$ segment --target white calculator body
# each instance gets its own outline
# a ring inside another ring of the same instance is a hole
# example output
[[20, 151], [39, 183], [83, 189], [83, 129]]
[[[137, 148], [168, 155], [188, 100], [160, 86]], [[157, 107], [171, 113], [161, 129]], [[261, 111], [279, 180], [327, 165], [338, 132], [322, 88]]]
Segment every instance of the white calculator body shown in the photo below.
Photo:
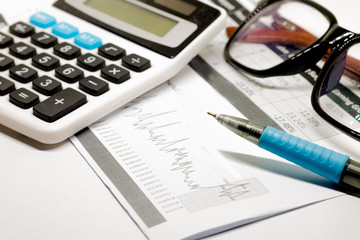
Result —
[[40, 142], [50, 144], [60, 142], [132, 100], [174, 76], [220, 31], [224, 29], [227, 14], [221, 9], [195, 0], [58, 0], [53, 5], [10, 23], [0, 31], [0, 124]]

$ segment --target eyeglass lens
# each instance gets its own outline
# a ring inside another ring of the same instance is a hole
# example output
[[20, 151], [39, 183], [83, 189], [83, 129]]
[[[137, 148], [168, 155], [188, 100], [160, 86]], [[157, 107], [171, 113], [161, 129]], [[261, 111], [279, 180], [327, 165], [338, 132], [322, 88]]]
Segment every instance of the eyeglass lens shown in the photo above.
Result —
[[323, 82], [319, 99], [319, 104], [322, 110], [328, 115], [345, 126], [356, 131], [356, 129], [360, 130], [360, 75], [358, 74], [360, 66], [360, 42], [350, 47], [339, 56], [331, 67]]
[[326, 33], [330, 24], [327, 18], [320, 12], [316, 9], [299, 1], [280, 1], [280, 2], [272, 4], [264, 8], [240, 29], [234, 37], [229, 49], [230, 56], [242, 65], [255, 70], [264, 70], [275, 66], [279, 64], [308, 47]]

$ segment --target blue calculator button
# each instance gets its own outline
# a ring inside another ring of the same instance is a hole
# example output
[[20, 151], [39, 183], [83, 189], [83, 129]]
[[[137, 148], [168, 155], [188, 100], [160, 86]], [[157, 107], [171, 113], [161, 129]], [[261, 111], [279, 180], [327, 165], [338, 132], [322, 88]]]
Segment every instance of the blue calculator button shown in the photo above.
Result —
[[91, 50], [99, 47], [102, 46], [102, 40], [98, 37], [89, 33], [85, 32], [80, 34], [75, 37], [75, 44], [79, 45], [79, 46], [89, 50]]
[[61, 22], [53, 26], [52, 30], [52, 34], [53, 33], [56, 35], [66, 39], [74, 37], [79, 33], [77, 28], [65, 22]]
[[43, 12], [38, 12], [30, 17], [30, 23], [31, 23], [39, 27], [43, 28], [47, 28], [53, 26], [55, 23], [56, 25], [56, 20], [54, 17]]

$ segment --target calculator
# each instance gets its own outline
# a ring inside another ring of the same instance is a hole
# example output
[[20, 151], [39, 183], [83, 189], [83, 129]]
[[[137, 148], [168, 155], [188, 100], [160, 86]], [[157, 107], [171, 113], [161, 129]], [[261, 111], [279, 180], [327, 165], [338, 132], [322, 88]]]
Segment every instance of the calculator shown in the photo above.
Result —
[[59, 0], [40, 11], [31, 13], [27, 16], [23, 16], [0, 30], [0, 124], [42, 143], [51, 144], [60, 142], [132, 100], [174, 76], [225, 26], [226, 14], [224, 10], [208, 3], [192, 0]]

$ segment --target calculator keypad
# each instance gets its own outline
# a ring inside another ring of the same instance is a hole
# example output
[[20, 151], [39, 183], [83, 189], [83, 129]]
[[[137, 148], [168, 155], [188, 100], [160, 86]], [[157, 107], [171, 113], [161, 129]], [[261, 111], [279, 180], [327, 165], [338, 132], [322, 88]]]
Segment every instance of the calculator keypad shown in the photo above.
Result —
[[[40, 11], [30, 17], [30, 23], [20, 22], [11, 25], [8, 32], [0, 31], [0, 49], [5, 49], [0, 54], [0, 72], [8, 71], [9, 79], [0, 75], [0, 96], [8, 96], [9, 100], [14, 106], [23, 109], [33, 109], [33, 115], [42, 120], [50, 123], [56, 121], [85, 104], [90, 104], [88, 96], [97, 97], [111, 91], [110, 82], [118, 85], [131, 78], [131, 71], [141, 72], [151, 67], [150, 60], [137, 54], [127, 54], [125, 49], [112, 43], [103, 44], [102, 39], [88, 32], [80, 32], [77, 27], [65, 22], [56, 23], [56, 18]], [[36, 27], [42, 28], [38, 32]]]

